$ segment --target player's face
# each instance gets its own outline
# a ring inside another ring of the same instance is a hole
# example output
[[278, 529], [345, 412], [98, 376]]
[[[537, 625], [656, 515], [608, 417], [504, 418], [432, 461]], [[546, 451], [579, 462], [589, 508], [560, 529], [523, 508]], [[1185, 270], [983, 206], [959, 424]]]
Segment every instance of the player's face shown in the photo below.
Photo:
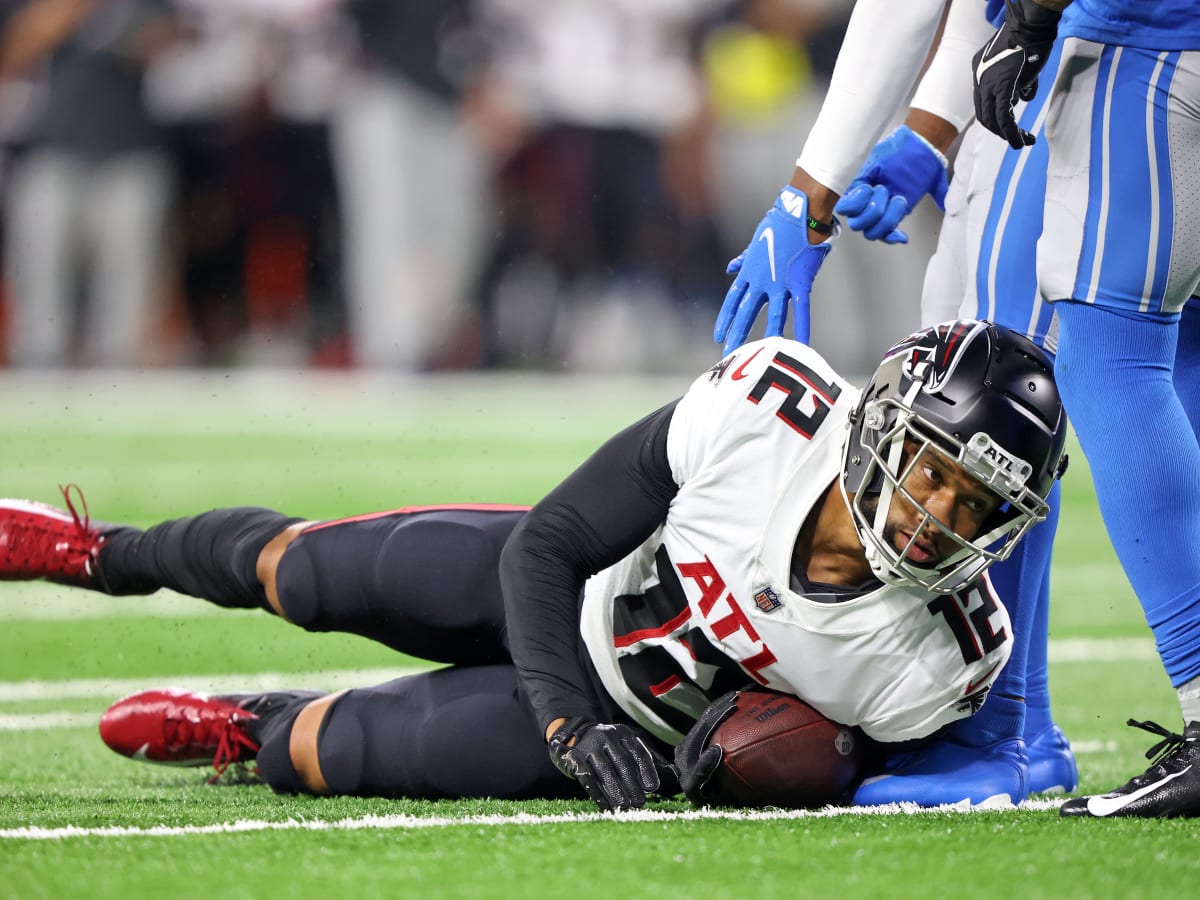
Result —
[[[914, 441], [905, 443], [903, 464], [908, 474], [901, 484], [917, 504], [960, 537], [970, 541], [979, 533], [982, 525], [1001, 503], [1001, 498], [948, 458], [928, 447], [920, 449]], [[952, 538], [937, 528], [921, 528], [924, 513], [897, 492], [891, 502], [883, 532], [885, 539], [901, 553], [907, 548], [907, 559], [919, 566], [936, 566], [959, 548]]]

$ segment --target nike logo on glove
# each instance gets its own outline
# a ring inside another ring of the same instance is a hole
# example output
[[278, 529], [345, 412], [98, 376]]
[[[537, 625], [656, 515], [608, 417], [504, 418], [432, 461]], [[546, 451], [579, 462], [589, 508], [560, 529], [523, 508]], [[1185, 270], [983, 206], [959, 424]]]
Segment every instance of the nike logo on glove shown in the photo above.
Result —
[[1024, 48], [1010, 48], [1004, 50], [989, 58], [982, 59], [979, 64], [976, 70], [976, 79], [990, 68], [1012, 55], [1025, 53]]
[[1126, 795], [1108, 796], [1092, 796], [1087, 799], [1087, 809], [1090, 814], [1097, 817], [1104, 817], [1112, 815], [1118, 812], [1135, 801], [1160, 788], [1189, 771], [1190, 766], [1182, 771], [1170, 774], [1155, 782]]
[[772, 226], [765, 228], [760, 236], [759, 240], [766, 240], [771, 277], [772, 281], [776, 281], [776, 270], [774, 244], [774, 234]]

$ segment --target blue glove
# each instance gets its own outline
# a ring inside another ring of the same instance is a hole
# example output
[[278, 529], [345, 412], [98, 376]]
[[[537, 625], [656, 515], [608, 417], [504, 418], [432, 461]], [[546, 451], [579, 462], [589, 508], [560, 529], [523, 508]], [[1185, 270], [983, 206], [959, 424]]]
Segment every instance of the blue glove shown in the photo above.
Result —
[[782, 334], [790, 303], [793, 309], [793, 328], [795, 340], [808, 343], [810, 321], [809, 304], [813, 281], [840, 231], [840, 225], [834, 220], [833, 232], [824, 242], [814, 245], [808, 241], [808, 201], [804, 192], [785, 185], [776, 202], [760, 223], [748, 247], [728, 265], [726, 273], [737, 276], [727, 293], [714, 328], [714, 341], [725, 341], [724, 352], [728, 353], [745, 342], [761, 307], [767, 306], [766, 336], [778, 336]]
[[862, 233], [868, 240], [881, 240], [889, 244], [906, 244], [909, 236], [896, 227], [927, 192], [943, 210], [948, 183], [947, 160], [929, 143], [906, 126], [902, 125], [877, 144], [845, 193], [835, 207], [835, 212], [846, 216], [849, 227]]

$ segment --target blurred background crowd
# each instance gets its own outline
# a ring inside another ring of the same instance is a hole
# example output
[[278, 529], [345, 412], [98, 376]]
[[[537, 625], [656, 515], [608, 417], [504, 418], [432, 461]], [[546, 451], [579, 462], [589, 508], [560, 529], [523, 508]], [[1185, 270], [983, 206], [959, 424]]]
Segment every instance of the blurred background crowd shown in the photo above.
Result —
[[[728, 283], [725, 263], [742, 249], [791, 171], [820, 103], [853, 0], [0, 0], [0, 254], [0, 363], [11, 368], [254, 366], [357, 367], [405, 372], [498, 368], [561, 371], [694, 372], [720, 355], [710, 331]], [[846, 372], [866, 372], [891, 341], [916, 326], [921, 277], [938, 222], [932, 207], [909, 220], [910, 247], [877, 246], [847, 232], [820, 274], [813, 299], [813, 342]]]

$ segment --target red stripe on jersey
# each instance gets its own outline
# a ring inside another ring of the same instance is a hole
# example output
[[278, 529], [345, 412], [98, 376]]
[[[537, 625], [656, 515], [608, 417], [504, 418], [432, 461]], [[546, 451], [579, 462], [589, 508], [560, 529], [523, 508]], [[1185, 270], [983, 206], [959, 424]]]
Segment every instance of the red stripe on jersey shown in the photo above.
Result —
[[832, 405], [836, 402], [836, 398], [831, 396], [814, 382], [805, 372], [788, 365], [777, 356], [772, 363], [780, 368], [790, 372], [795, 375], [828, 403]]
[[811, 440], [813, 435], [799, 427], [797, 424], [787, 418], [781, 411], [777, 411], [776, 416], [795, 432], [807, 440]]
[[321, 522], [304, 529], [304, 533], [338, 525], [355, 522], [367, 521], [390, 516], [437, 511], [495, 511], [499, 512], [512, 511], [528, 511], [531, 507], [520, 505], [494, 504], [447, 504], [449, 505], [412, 506]]
[[[811, 440], [812, 435], [799, 427], [780, 411], [776, 411], [776, 417], [782, 421], [789, 427], [806, 439]], [[770, 385], [783, 391], [788, 395], [789, 399], [793, 396], [791, 392], [791, 386], [783, 384], [773, 379]], [[746, 399], [757, 406], [759, 403], [759, 399], [750, 394]], [[789, 371], [796, 371], [789, 368]]]
[[665, 637], [686, 623], [691, 616], [691, 609], [685, 609], [679, 614], [661, 626], [636, 630], [623, 635], [614, 636], [614, 647], [619, 648], [627, 647], [646, 640]]
[[651, 685], [649, 689], [652, 696], [659, 697], [665, 694], [680, 684], [681, 680], [677, 675], [672, 675], [658, 684]]
[[683, 646], [693, 660], [697, 660], [696, 654], [691, 644], [686, 637], [682, 637], [678, 640]]

